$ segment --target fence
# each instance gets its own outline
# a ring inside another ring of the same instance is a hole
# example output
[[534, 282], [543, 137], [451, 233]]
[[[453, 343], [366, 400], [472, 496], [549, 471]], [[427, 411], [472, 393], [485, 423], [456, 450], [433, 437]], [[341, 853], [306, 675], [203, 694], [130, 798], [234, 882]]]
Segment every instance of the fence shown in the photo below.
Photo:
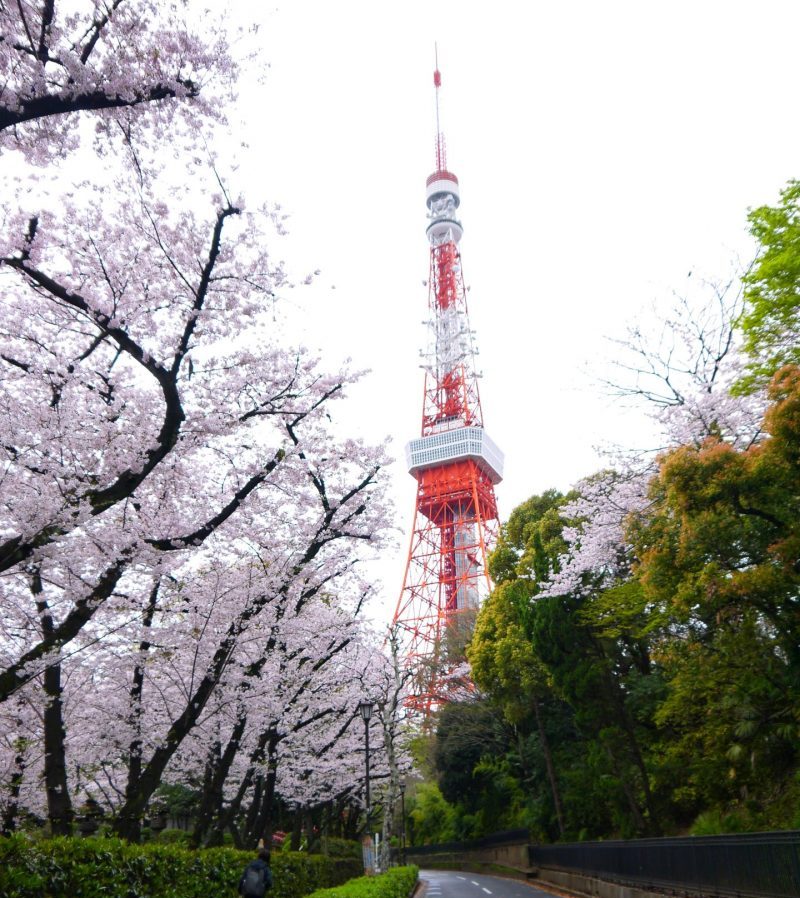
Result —
[[680, 890], [730, 898], [796, 898], [800, 895], [800, 831], [732, 835], [577, 843], [560, 845], [530, 845], [529, 852], [531, 866], [582, 874], [627, 885], [676, 891]]

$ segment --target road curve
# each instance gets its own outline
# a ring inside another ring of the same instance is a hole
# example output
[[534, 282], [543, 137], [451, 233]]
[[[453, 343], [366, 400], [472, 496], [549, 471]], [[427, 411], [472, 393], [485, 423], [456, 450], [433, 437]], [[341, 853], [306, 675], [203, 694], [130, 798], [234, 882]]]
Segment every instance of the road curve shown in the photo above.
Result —
[[424, 889], [419, 898], [494, 898], [553, 898], [552, 893], [545, 892], [523, 881], [492, 876], [455, 871], [420, 870], [419, 877]]

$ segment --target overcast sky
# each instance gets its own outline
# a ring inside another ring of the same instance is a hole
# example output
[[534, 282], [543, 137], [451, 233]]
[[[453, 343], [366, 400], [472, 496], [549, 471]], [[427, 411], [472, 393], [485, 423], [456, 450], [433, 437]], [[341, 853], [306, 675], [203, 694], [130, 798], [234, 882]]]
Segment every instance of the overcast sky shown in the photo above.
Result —
[[[434, 42], [438, 42], [442, 78], [441, 117], [450, 167], [461, 183], [462, 257], [472, 325], [477, 332], [485, 428], [506, 454], [506, 480], [497, 489], [502, 518], [524, 499], [549, 487], [565, 489], [603, 464], [597, 448], [616, 441], [630, 448], [652, 441], [642, 416], [610, 401], [597, 385], [612, 349], [605, 337], [621, 337], [628, 323], [686, 286], [686, 275], [726, 278], [737, 257], [747, 261], [754, 249], [746, 233], [747, 208], [774, 201], [786, 180], [800, 175], [797, 56], [800, 4], [781, 2], [478, 2], [408, 0], [404, 3], [293, 0], [264, 9], [259, 33], [266, 76], [262, 85], [245, 85], [243, 113], [250, 148], [239, 176], [249, 195], [280, 202], [291, 217], [281, 254], [297, 271], [322, 270], [314, 287], [288, 292], [283, 301], [307, 345], [323, 350], [331, 365], [346, 355], [371, 372], [342, 415], [347, 426], [371, 439], [392, 436], [398, 461], [392, 478], [400, 528], [408, 531], [413, 511], [414, 481], [404, 470], [403, 445], [420, 431], [422, 380], [418, 353], [424, 342], [429, 254], [425, 231], [425, 179], [434, 167]], [[408, 536], [401, 536], [396, 555], [383, 564], [385, 606], [393, 610], [401, 585]]]

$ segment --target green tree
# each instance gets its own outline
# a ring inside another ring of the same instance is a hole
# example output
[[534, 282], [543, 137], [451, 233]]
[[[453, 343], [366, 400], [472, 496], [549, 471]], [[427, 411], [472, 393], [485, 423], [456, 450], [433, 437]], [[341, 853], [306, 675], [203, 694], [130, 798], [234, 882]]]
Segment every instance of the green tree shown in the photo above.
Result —
[[452, 841], [456, 838], [455, 811], [442, 795], [437, 784], [432, 782], [421, 782], [415, 786], [413, 794], [409, 796], [408, 822], [409, 826], [408, 840], [410, 844], [418, 845], [435, 844]]
[[653, 630], [653, 651], [664, 672], [668, 692], [655, 717], [662, 728], [666, 756], [685, 772], [673, 796], [678, 803], [724, 808], [742, 808], [751, 815], [766, 814], [793, 780], [800, 754], [800, 368], [789, 366], [776, 375], [769, 390], [772, 403], [763, 424], [770, 437], [744, 451], [713, 437], [700, 446], [684, 446], [664, 456], [651, 490], [652, 507], [629, 528], [639, 560], [636, 571]]
[[549, 831], [554, 821], [562, 838], [567, 832], [606, 835], [613, 831], [631, 834], [658, 831], [660, 825], [651, 790], [646, 750], [655, 729], [652, 720], [656, 690], [646, 640], [636, 633], [637, 615], [631, 613], [622, 621], [605, 606], [614, 594], [629, 589], [625, 582], [606, 590], [590, 587], [570, 596], [541, 596], [541, 588], [552, 578], [567, 547], [563, 534], [565, 526], [575, 524], [562, 515], [568, 498], [552, 490], [526, 501], [513, 511], [489, 563], [498, 585], [481, 610], [469, 654], [476, 683], [490, 695], [523, 738], [517, 750], [531, 789], [541, 788], [545, 776], [550, 795], [550, 824], [539, 814], [536, 819]]
[[652, 735], [650, 714], [641, 708], [641, 695], [649, 693], [644, 685], [652, 674], [649, 654], [640, 641], [627, 632], [615, 638], [603, 633], [594, 616], [591, 591], [586, 595], [550, 596], [536, 601], [532, 635], [534, 650], [547, 668], [557, 690], [573, 709], [577, 727], [591, 745], [588, 760], [614, 789], [616, 795], [608, 795], [616, 828], [626, 835], [658, 833], [662, 825], [651, 787], [646, 747]]
[[477, 685], [486, 692], [499, 707], [508, 723], [524, 732], [530, 724], [531, 711], [535, 723], [541, 757], [545, 767], [555, 820], [561, 837], [565, 836], [565, 824], [558, 781], [545, 719], [545, 708], [553, 702], [553, 691], [546, 669], [535, 653], [525, 625], [530, 617], [528, 610], [531, 600], [531, 582], [523, 580], [509, 580], [497, 586], [481, 610], [469, 651], [472, 674]]
[[507, 825], [504, 816], [511, 795], [500, 773], [509, 738], [508, 731], [500, 714], [486, 701], [451, 702], [441, 709], [438, 720], [434, 761], [442, 796], [457, 809], [458, 836], [467, 838], [480, 836]]
[[489, 558], [489, 568], [493, 581], [498, 584], [523, 578], [529, 581], [532, 589], [531, 594], [535, 594], [552, 573], [558, 569], [558, 558], [568, 547], [561, 534], [565, 523], [560, 514], [561, 507], [572, 498], [575, 494], [564, 495], [552, 489], [530, 498], [516, 507], [503, 527], [495, 550]]
[[749, 213], [750, 231], [760, 245], [758, 256], [751, 270], [744, 278], [746, 308], [742, 323], [746, 351], [750, 356], [749, 375], [741, 384], [746, 388], [767, 383], [772, 375], [785, 364], [800, 364], [800, 181], [792, 180], [781, 193], [777, 206], [762, 206]]
[[559, 836], [565, 836], [565, 824], [559, 785], [542, 707], [553, 694], [546, 670], [535, 653], [531, 641], [532, 599], [557, 566], [559, 555], [567, 548], [561, 534], [564, 524], [558, 511], [567, 499], [556, 490], [549, 490], [539, 496], [534, 496], [514, 509], [489, 560], [490, 571], [497, 585], [480, 612], [468, 654], [475, 682], [501, 707], [506, 718], [513, 726], [524, 727], [532, 709]]

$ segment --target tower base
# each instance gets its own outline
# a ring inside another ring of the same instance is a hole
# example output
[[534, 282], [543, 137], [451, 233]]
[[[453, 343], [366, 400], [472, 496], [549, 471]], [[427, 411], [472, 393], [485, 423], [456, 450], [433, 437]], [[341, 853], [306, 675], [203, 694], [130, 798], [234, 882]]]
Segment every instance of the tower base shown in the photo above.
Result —
[[465, 649], [471, 638], [478, 609], [491, 587], [487, 564], [487, 546], [494, 542], [497, 526], [497, 512], [493, 485], [487, 474], [471, 458], [417, 472], [417, 500], [403, 587], [394, 617], [394, 624], [411, 678], [408, 707], [427, 714], [445, 702], [465, 697], [471, 688]]

